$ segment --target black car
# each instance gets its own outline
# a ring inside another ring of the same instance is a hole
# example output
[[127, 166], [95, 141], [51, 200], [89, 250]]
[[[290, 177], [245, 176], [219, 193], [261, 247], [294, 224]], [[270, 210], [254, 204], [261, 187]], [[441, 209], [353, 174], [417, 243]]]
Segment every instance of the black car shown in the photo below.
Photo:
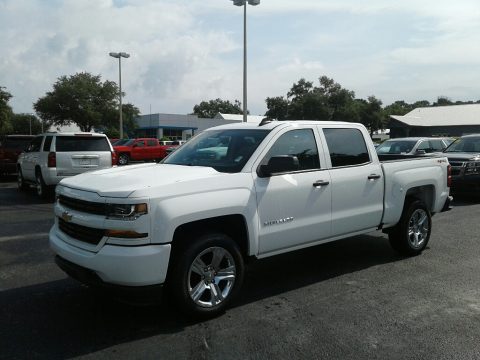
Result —
[[480, 134], [473, 135], [467, 135], [460, 138], [451, 144], [444, 152], [447, 157], [452, 168], [452, 191], [458, 193], [464, 192], [469, 193], [473, 191], [480, 193]]

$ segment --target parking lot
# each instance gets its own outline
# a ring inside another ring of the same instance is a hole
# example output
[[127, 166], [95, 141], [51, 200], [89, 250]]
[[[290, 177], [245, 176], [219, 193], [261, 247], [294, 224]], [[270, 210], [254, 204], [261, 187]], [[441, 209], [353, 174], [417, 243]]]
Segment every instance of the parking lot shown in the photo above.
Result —
[[480, 359], [480, 239], [478, 222], [480, 218], [480, 200], [455, 199], [453, 211], [433, 216], [433, 231], [429, 245], [422, 255], [412, 258], [401, 258], [391, 249], [385, 235], [378, 232], [255, 262], [249, 266], [241, 298], [224, 315], [209, 321], [197, 322], [179, 315], [168, 302], [155, 306], [132, 306], [92, 291], [70, 279], [54, 264], [52, 252], [48, 249], [48, 232], [53, 222], [52, 201], [39, 201], [33, 192], [17, 192], [14, 176], [0, 180], [0, 359], [33, 358], [112, 358], [201, 359], [317, 359], [325, 358], [358, 359]]

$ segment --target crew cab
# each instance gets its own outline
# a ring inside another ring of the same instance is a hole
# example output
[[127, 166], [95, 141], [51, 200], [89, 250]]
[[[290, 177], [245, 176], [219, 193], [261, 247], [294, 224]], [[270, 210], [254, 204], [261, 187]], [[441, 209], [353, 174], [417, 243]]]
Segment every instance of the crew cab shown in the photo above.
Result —
[[114, 143], [114, 149], [118, 157], [118, 165], [127, 165], [131, 160], [138, 161], [159, 161], [166, 157], [168, 148], [173, 147], [170, 145], [160, 144], [157, 138], [139, 138], [135, 139], [130, 139], [122, 144], [116, 145]]
[[464, 136], [458, 139], [447, 148], [444, 153], [452, 167], [452, 191], [459, 193], [480, 193], [480, 134], [473, 134]]
[[164, 285], [182, 311], [199, 316], [213, 316], [224, 310], [241, 289], [246, 259], [263, 258], [381, 229], [388, 234], [392, 247], [404, 255], [418, 255], [425, 249], [430, 237], [432, 226], [431, 215], [449, 208], [449, 165], [445, 157], [423, 157], [381, 162], [364, 125], [342, 122], [288, 121], [269, 121], [259, 124], [234, 124], [211, 128], [194, 137], [159, 164], [141, 164], [128, 167], [97, 171], [63, 180], [57, 187], [57, 200], [54, 207], [55, 223], [50, 232], [50, 245], [56, 255], [56, 263], [71, 276], [87, 284], [141, 290]]

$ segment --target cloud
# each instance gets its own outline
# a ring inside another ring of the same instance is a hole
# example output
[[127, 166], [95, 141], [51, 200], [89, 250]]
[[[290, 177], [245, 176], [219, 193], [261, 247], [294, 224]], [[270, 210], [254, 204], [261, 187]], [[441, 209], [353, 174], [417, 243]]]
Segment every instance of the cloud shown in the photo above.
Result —
[[[152, 105], [152, 111], [188, 113], [200, 101], [219, 97], [230, 100], [242, 99], [242, 11], [228, 0], [0, 0], [0, 86], [5, 86], [14, 96], [11, 102], [16, 112], [32, 112], [32, 103], [48, 91], [59, 76], [85, 71], [102, 75], [102, 79], [118, 81], [118, 61], [108, 56], [109, 51], [124, 51], [131, 54], [131, 58], [122, 60], [122, 86], [126, 94], [125, 102], [133, 102], [145, 113]], [[262, 0], [260, 6], [248, 7], [249, 30], [248, 57], [249, 110], [256, 114], [265, 113], [264, 98], [285, 94], [294, 82], [303, 77], [314, 82], [322, 75], [327, 75], [361, 96], [375, 95], [387, 102], [403, 97], [420, 98], [434, 94], [469, 97], [475, 96], [480, 73], [475, 66], [480, 55], [480, 46], [477, 40], [480, 34], [480, 7], [476, 0], [436, 0], [387, 2], [383, 0], [340, 0], [332, 2], [313, 0]]]

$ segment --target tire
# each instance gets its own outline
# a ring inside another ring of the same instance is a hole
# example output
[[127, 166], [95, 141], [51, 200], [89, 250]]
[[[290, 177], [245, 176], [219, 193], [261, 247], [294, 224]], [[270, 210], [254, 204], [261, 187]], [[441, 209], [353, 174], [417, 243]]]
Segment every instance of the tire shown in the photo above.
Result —
[[223, 312], [230, 302], [234, 299], [242, 285], [244, 274], [244, 261], [238, 245], [229, 237], [220, 233], [215, 233], [196, 238], [187, 246], [182, 248], [173, 258], [173, 268], [168, 280], [169, 289], [175, 303], [184, 314], [200, 318], [208, 318], [216, 316]]
[[35, 190], [37, 195], [41, 198], [44, 199], [48, 197], [50, 188], [45, 184], [42, 175], [40, 171], [37, 171], [36, 174]]
[[28, 184], [26, 184], [24, 179], [23, 176], [21, 169], [19, 168], [17, 172], [17, 186], [20, 191], [23, 191], [29, 188]]
[[432, 224], [430, 212], [424, 203], [419, 200], [414, 200], [412, 201], [406, 202], [400, 221], [389, 233], [389, 240], [392, 247], [398, 252], [403, 255], [410, 256], [414, 256], [420, 254], [426, 247], [430, 238]]
[[121, 153], [118, 158], [118, 165], [127, 165], [129, 162], [129, 155], [125, 153]]

